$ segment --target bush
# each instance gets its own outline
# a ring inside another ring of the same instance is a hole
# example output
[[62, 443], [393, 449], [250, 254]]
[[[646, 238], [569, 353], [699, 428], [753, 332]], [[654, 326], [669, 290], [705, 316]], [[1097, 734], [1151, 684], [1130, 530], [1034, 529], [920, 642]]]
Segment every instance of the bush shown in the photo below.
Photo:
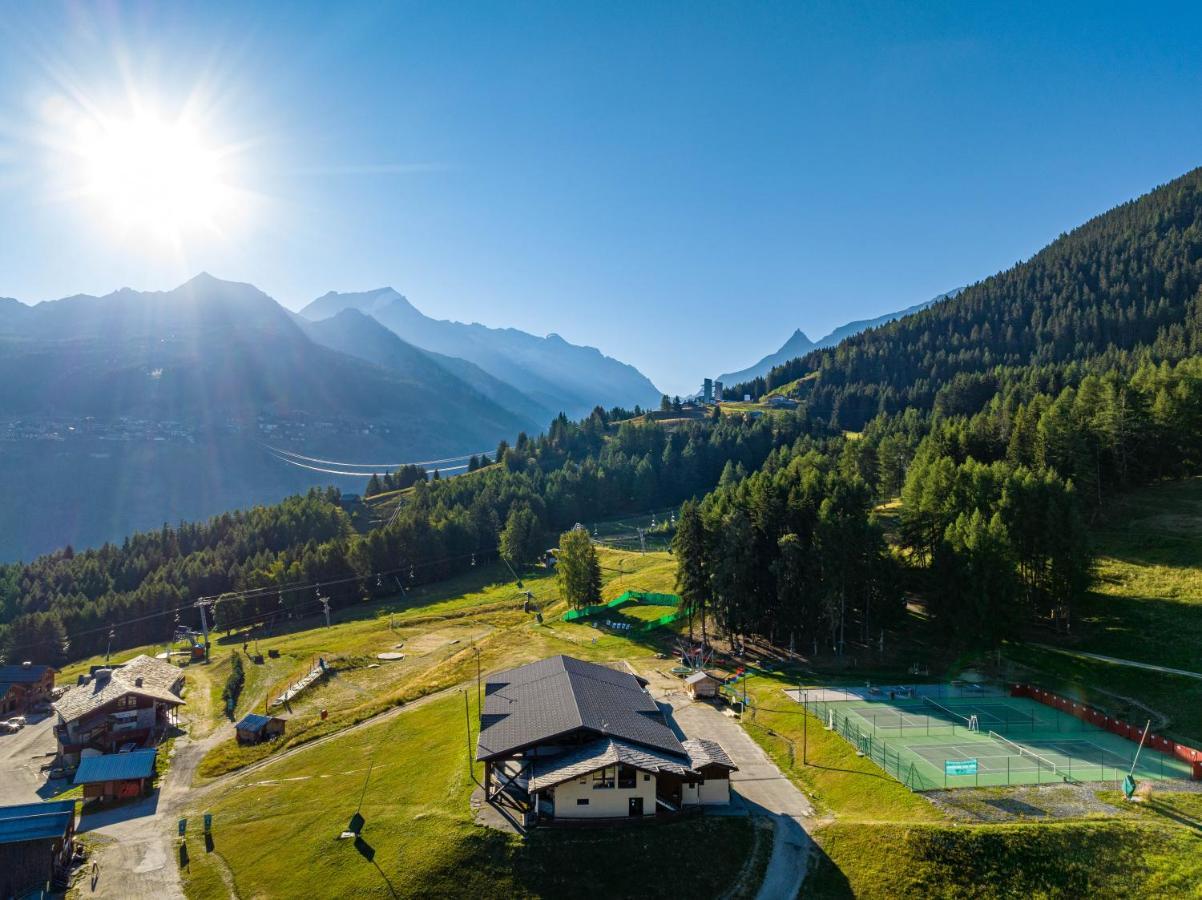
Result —
[[234, 711], [245, 681], [244, 669], [241, 657], [236, 651], [231, 651], [231, 671], [222, 692], [226, 715], [232, 720], [234, 716]]

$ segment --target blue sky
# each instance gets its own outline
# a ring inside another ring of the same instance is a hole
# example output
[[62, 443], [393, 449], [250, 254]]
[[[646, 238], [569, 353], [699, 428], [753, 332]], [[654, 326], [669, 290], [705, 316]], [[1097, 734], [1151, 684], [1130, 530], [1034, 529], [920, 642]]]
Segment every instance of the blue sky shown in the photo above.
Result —
[[[0, 295], [33, 301], [121, 287], [167, 289], [199, 270], [255, 284], [294, 309], [324, 292], [392, 285], [430, 315], [562, 335], [633, 363], [669, 392], [692, 390], [704, 375], [743, 367], [781, 344], [796, 326], [815, 337], [846, 321], [900, 308], [1005, 268], [1077, 223], [1196, 166], [1202, 149], [1202, 58], [1193, 45], [1202, 17], [1194, 6], [1078, 4], [704, 3], [32, 4], [0, 1]], [[113, 231], [94, 208], [63, 192], [48, 111], [55, 97], [101, 111], [120, 106], [133, 91], [168, 113], [202, 97], [207, 138], [231, 149], [229, 178], [254, 201], [211, 233], [188, 235], [172, 248]]]

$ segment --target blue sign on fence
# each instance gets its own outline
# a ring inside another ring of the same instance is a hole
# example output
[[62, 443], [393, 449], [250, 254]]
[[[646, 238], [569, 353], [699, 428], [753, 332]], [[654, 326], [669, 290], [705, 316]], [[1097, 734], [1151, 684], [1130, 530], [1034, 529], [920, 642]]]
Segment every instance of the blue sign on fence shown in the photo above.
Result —
[[969, 759], [967, 760], [945, 760], [945, 775], [950, 776], [976, 775], [978, 772], [978, 759]]

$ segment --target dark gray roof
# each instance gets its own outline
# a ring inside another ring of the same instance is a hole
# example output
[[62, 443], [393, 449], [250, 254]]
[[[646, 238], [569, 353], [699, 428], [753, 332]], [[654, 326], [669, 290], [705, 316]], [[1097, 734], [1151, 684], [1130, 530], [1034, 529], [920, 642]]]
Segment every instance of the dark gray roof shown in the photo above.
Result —
[[0, 807], [0, 844], [61, 837], [65, 834], [74, 817], [74, 801], [51, 801], [49, 802], [25, 804], [16, 806]]
[[258, 732], [262, 730], [268, 723], [272, 721], [272, 717], [252, 713], [245, 716], [235, 727], [239, 730], [244, 730]]
[[[72, 722], [127, 694], [143, 696], [168, 705], [182, 705], [185, 701], [172, 691], [183, 679], [183, 673], [177, 667], [141, 654], [120, 667], [112, 669], [107, 678], [94, 677], [89, 681], [71, 688], [52, 706], [64, 722]], [[142, 678], [143, 686], [137, 686], [137, 678]]]
[[738, 770], [729, 756], [717, 742], [704, 739], [691, 739], [683, 741], [683, 745], [688, 754], [693, 769], [700, 769], [710, 765], [715, 765], [727, 768], [733, 771]]
[[153, 774], [157, 751], [151, 748], [123, 753], [83, 758], [75, 774], [74, 784], [78, 785], [83, 784], [146, 778]]
[[631, 674], [561, 655], [488, 676], [476, 759], [491, 759], [580, 730], [687, 757], [683, 746], [664, 721], [659, 707], [643, 688], [645, 681]]
[[37, 683], [48, 670], [52, 670], [52, 667], [45, 665], [32, 665], [27, 667], [22, 665], [6, 665], [0, 667], [0, 682], [11, 684], [26, 683]]

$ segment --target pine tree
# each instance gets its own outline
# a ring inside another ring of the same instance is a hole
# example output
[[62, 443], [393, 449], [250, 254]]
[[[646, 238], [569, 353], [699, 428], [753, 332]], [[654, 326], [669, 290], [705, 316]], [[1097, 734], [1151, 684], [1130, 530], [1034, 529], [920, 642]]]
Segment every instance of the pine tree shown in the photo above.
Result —
[[557, 557], [557, 578], [561, 594], [571, 607], [578, 608], [598, 603], [601, 596], [601, 572], [599, 562], [590, 537], [584, 529], [573, 529], [562, 534], [560, 538]]
[[709, 592], [708, 578], [705, 563], [707, 536], [696, 502], [690, 500], [682, 504], [672, 545], [673, 554], [678, 565], [675, 584], [688, 618], [690, 642], [693, 638], [695, 618], [700, 618], [703, 640], [706, 632], [706, 614]]

